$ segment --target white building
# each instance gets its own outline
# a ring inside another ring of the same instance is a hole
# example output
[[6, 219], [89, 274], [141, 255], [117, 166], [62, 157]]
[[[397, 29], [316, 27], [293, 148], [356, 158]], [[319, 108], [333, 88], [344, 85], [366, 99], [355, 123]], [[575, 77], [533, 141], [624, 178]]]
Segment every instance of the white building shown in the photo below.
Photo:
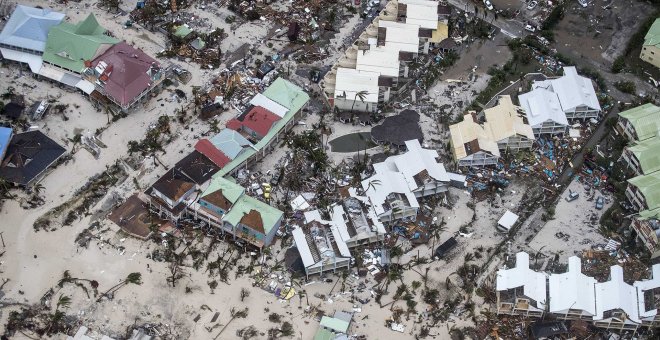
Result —
[[637, 302], [637, 290], [623, 280], [623, 267], [616, 265], [610, 267], [610, 280], [605, 282], [595, 283], [596, 314], [593, 318], [595, 326], [602, 328], [636, 330], [641, 322]]
[[657, 326], [660, 322], [660, 315], [657, 307], [656, 302], [660, 296], [660, 264], [656, 264], [652, 266], [652, 274], [651, 279], [634, 282], [633, 286], [637, 289], [637, 296], [639, 316], [644, 326]]
[[541, 81], [535, 81], [532, 86], [533, 89], [542, 88], [557, 94], [560, 103], [563, 111], [568, 119], [581, 119], [598, 118], [601, 112], [601, 108], [594, 88], [591, 79], [578, 75], [576, 68], [573, 66], [563, 66], [564, 75], [558, 78]]
[[525, 112], [528, 123], [532, 128], [535, 136], [538, 137], [546, 134], [550, 135], [563, 134], [567, 132], [569, 124], [565, 114], [562, 110], [557, 94], [542, 88], [536, 88], [530, 92], [520, 95], [519, 98], [520, 104]]
[[519, 96], [520, 104], [525, 111], [530, 125], [534, 128], [535, 135], [546, 134], [557, 134], [566, 133], [569, 119], [585, 119], [596, 118], [600, 116], [601, 108], [591, 80], [578, 74], [576, 68], [571, 66], [566, 66], [562, 77], [533, 82], [531, 91]]
[[447, 191], [451, 178], [442, 164], [437, 162], [438, 155], [436, 151], [422, 148], [417, 140], [405, 141], [407, 150], [405, 153], [387, 158], [384, 162], [374, 164], [375, 175], [363, 180], [361, 184], [369, 203], [380, 221], [391, 221], [404, 218], [415, 219], [419, 206], [418, 198], [429, 196]]
[[350, 268], [350, 265], [352, 256], [346, 242], [350, 237], [344, 217], [345, 213], [342, 205], [336, 205], [332, 207], [332, 213], [331, 220], [324, 220], [318, 210], [311, 211], [304, 214], [306, 224], [304, 227], [296, 226], [292, 232], [296, 246], [301, 257], [307, 278], [313, 274], [322, 274], [329, 271], [334, 272], [341, 269]]
[[[340, 110], [366, 112], [376, 112], [381, 92], [379, 85], [379, 80], [380, 74], [376, 72], [364, 71], [348, 68], [338, 68], [336, 82], [334, 89], [334, 106]], [[383, 92], [383, 97], [389, 97], [389, 88]]]
[[529, 255], [523, 251], [516, 254], [516, 263], [514, 268], [498, 270], [496, 282], [497, 306], [497, 313], [501, 314], [534, 316], [539, 317], [543, 315], [546, 305], [546, 299], [547, 293], [546, 284], [547, 274], [536, 272], [529, 268]]
[[568, 261], [568, 272], [561, 274], [553, 274], [549, 276], [549, 312], [555, 314], [556, 317], [562, 319], [585, 319], [590, 320], [596, 313], [596, 306], [594, 288], [596, 280], [583, 274], [581, 266], [581, 259], [576, 256], [571, 256]]

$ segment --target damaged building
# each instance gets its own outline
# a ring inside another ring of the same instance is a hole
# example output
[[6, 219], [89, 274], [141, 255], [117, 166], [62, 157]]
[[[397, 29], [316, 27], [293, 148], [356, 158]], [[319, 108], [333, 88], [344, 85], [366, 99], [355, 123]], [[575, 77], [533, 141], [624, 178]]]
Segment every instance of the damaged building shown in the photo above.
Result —
[[532, 127], [524, 122], [522, 109], [512, 103], [510, 96], [501, 96], [496, 106], [483, 111], [483, 120], [474, 112], [466, 114], [462, 122], [450, 125], [451, 143], [454, 158], [460, 166], [480, 166], [495, 165], [499, 160], [501, 152], [510, 152], [514, 153], [522, 149], [531, 149], [535, 139]]

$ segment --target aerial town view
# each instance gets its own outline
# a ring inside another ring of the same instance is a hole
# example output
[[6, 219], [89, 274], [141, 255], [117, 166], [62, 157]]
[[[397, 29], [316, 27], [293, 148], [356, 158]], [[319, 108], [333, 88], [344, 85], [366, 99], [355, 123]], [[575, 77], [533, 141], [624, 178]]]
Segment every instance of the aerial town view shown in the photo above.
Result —
[[579, 340], [660, 339], [660, 0], [0, 0], [0, 339], [126, 340], [175, 339], [288, 339], [311, 340], [388, 339], [574, 339]]

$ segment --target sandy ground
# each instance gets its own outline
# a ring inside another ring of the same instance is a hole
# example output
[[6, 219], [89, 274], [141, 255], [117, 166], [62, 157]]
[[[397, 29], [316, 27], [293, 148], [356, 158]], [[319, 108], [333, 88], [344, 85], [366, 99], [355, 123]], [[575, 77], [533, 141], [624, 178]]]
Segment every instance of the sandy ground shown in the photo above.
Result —
[[[220, 283], [213, 294], [207, 284], [210, 279], [202, 268], [198, 271], [187, 265], [184, 270], [186, 276], [173, 288], [166, 283], [167, 265], [147, 258], [152, 251], [163, 246], [124, 237], [110, 221], [102, 221], [100, 241], [93, 241], [88, 249], [78, 248], [74, 243], [75, 237], [92, 223], [91, 217], [82, 218], [71, 226], [48, 232], [34, 232], [32, 227], [35, 220], [51, 209], [72, 198], [75, 190], [127, 153], [127, 141], [142, 139], [149, 126], [161, 115], [172, 115], [187, 102], [175, 100], [170, 91], [165, 91], [128, 117], [109, 124], [106, 115], [96, 111], [82, 96], [33, 79], [27, 76], [18, 77], [18, 69], [13, 66], [0, 69], [0, 93], [13, 86], [25, 94], [29, 102], [56, 97], [60, 103], [71, 103], [66, 117], [49, 115], [35, 124], [51, 137], [64, 144], [77, 133], [105, 129], [99, 137], [107, 146], [96, 160], [84, 148], [73, 154], [73, 160], [56, 168], [43, 180], [45, 205], [25, 211], [17, 201], [7, 201], [0, 211], [1, 228], [6, 246], [0, 267], [2, 278], [11, 278], [3, 289], [3, 301], [34, 303], [60, 279], [64, 270], [70, 270], [72, 276], [99, 280], [101, 292], [117, 283], [131, 272], [142, 272], [143, 285], [129, 285], [118, 292], [114, 300], [97, 303], [72, 286], [65, 286], [59, 293], [72, 296], [73, 302], [67, 313], [78, 315], [90, 328], [118, 337], [132, 324], [153, 323], [169, 324], [175, 338], [212, 339], [220, 329], [206, 330], [214, 313], [219, 312], [218, 324], [229, 322], [229, 308], [249, 306], [249, 318], [234, 320], [219, 339], [235, 338], [236, 330], [253, 324], [263, 331], [275, 325], [267, 321], [268, 313], [276, 312], [294, 324], [296, 338], [311, 339], [319, 324], [304, 312], [308, 304], [331, 314], [336, 310], [351, 311], [355, 303], [349, 300], [350, 295], [333, 286], [338, 278], [327, 284], [317, 279], [305, 287], [309, 301], [296, 297], [285, 303], [267, 292], [252, 286], [253, 281], [247, 276], [235, 278], [230, 274], [230, 284]], [[451, 208], [439, 207], [433, 212], [439, 217], [445, 217], [447, 230], [436, 244], [443, 242], [464, 226], [471, 236], [467, 238], [459, 236], [459, 246], [447, 258], [421, 266], [420, 270], [430, 267], [431, 277], [428, 284], [443, 288], [447, 276], [454, 282], [456, 269], [464, 263], [465, 255], [483, 247], [482, 256], [473, 260], [475, 264], [483, 264], [489, 257], [489, 250], [505, 237], [494, 228], [505, 208], [515, 210], [525, 189], [524, 185], [515, 183], [502, 193], [501, 201], [476, 203], [474, 210], [467, 207], [470, 198], [464, 191], [451, 189], [450, 194]], [[466, 103], [487, 83], [485, 72], [489, 66], [507, 59], [506, 49], [492, 42], [471, 45], [467, 55], [443, 79], [457, 78], [477, 65], [477, 76], [463, 79], [467, 83], [460, 89]], [[164, 37], [144, 30], [124, 30], [121, 26], [127, 17], [116, 18], [92, 6], [48, 4], [56, 10], [65, 11], [71, 20], [81, 20], [91, 9], [102, 24], [124, 39], [153, 55], [164, 47]], [[362, 310], [355, 318], [350, 333], [367, 334], [371, 338], [413, 339], [419, 327], [414, 317], [404, 321], [406, 333], [396, 333], [384, 327], [385, 320], [391, 316], [390, 308], [382, 308], [372, 300], [361, 306]], [[196, 139], [209, 134], [209, 126], [195, 119], [183, 124], [173, 123], [174, 139], [159, 158], [167, 168], [191, 151]], [[214, 27], [223, 27], [231, 36], [222, 43], [230, 54], [245, 43], [258, 44], [268, 33], [268, 24], [258, 21], [232, 30], [224, 21], [225, 11], [219, 15], [199, 14], [210, 19]], [[129, 178], [110, 192], [125, 198], [137, 190], [132, 178], [144, 189], [167, 170], [162, 166], [154, 166], [153, 160], [145, 159], [141, 167], [129, 173]], [[190, 95], [192, 85], [205, 85], [217, 70], [201, 70], [200, 66], [171, 60], [183, 66], [194, 75], [189, 85], [179, 87]], [[447, 324], [433, 330], [437, 339], [447, 339], [450, 327], [470, 325], [465, 313], [454, 313]], [[452, 97], [440, 95], [452, 84], [442, 81], [428, 92], [437, 105], [453, 104]], [[254, 169], [264, 171], [274, 168], [288, 150], [279, 147]], [[353, 16], [331, 42], [338, 48], [361, 19]], [[370, 129], [338, 123], [333, 125], [332, 139], [345, 134]], [[430, 257], [432, 246], [424, 244], [397, 261], [404, 262], [417, 255]], [[557, 219], [548, 223], [542, 231], [558, 228], [570, 229], [569, 223], [558, 212]], [[422, 115], [422, 126], [427, 137], [437, 134], [437, 127], [428, 116]], [[305, 118], [307, 125], [296, 126], [296, 131], [303, 131], [319, 120], [317, 114]], [[266, 263], [271, 266], [282, 257], [280, 245], [272, 248], [276, 255]], [[407, 271], [402, 280], [409, 284], [420, 277], [414, 271]], [[251, 295], [241, 302], [239, 292], [242, 287], [250, 287]], [[237, 112], [229, 111], [218, 118], [221, 126]], [[553, 232], [539, 240], [560, 244]], [[340, 162], [347, 154], [329, 153], [335, 163]], [[0, 324], [5, 325], [9, 309], [0, 311]], [[317, 63], [330, 65], [339, 54], [331, 52], [332, 57]], [[368, 289], [353, 295], [362, 298], [371, 298]], [[223, 243], [209, 258], [214, 258], [227, 247]], [[370, 288], [374, 283], [371, 275], [362, 281]], [[105, 197], [92, 210], [99, 209], [109, 197]], [[28, 0], [25, 4], [44, 4], [43, 1]], [[416, 309], [421, 313], [427, 307], [423, 302]], [[249, 258], [242, 258], [238, 264], [247, 264]], [[198, 313], [202, 318], [197, 322], [192, 321]], [[571, 209], [560, 204], [556, 210]], [[450, 290], [443, 292], [444, 296], [457, 292]], [[263, 48], [264, 56], [273, 49]], [[383, 151], [374, 147], [369, 153]], [[599, 242], [594, 236], [587, 237], [594, 242]], [[382, 300], [391, 300], [391, 293]], [[405, 301], [396, 304], [405, 308]], [[564, 215], [574, 217], [575, 211]]]
[[[579, 193], [579, 199], [568, 203], [564, 198], [568, 195], [568, 191], [562, 196], [555, 208], [555, 217], [546, 223], [530, 243], [529, 246], [535, 253], [540, 251], [547, 254], [558, 254], [562, 262], [567, 261], [568, 257], [581, 253], [580, 249], [589, 249], [593, 246], [604, 245], [607, 241], [598, 231], [600, 217], [611, 205], [611, 199], [599, 191], [592, 190], [589, 195], [583, 185], [575, 180], [568, 186], [568, 190]], [[602, 196], [607, 200], [603, 210], [596, 210], [595, 201], [598, 196]]]

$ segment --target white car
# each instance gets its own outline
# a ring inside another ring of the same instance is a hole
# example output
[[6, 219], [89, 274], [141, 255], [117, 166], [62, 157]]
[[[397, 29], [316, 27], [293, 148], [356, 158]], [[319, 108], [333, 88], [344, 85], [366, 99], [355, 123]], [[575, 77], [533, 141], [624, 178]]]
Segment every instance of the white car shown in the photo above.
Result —
[[533, 1], [529, 2], [529, 3], [527, 7], [528, 10], [533, 10], [538, 4], [538, 2], [536, 1]]
[[526, 24], [524, 28], [526, 30], [530, 32], [535, 32], [536, 30], [537, 29], [533, 26], [529, 24]]
[[578, 0], [578, 1], [582, 7], [587, 7], [588, 3], [588, 1], [586, 0]]
[[485, 6], [488, 10], [492, 10], [494, 9], [492, 3], [488, 0], [483, 0]]

